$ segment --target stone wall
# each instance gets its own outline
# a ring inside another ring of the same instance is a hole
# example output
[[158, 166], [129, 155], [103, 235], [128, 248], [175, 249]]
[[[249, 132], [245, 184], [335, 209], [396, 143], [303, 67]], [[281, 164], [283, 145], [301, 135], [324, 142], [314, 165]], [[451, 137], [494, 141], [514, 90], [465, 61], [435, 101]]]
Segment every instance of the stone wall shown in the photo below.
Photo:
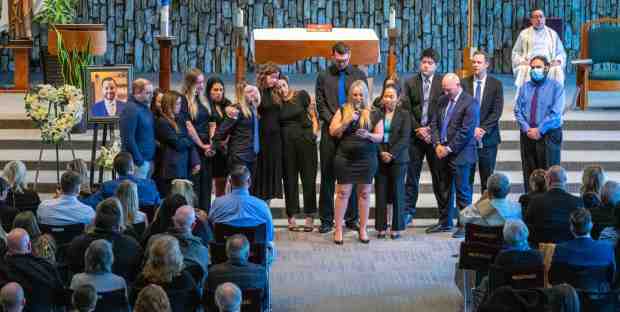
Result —
[[[381, 38], [382, 64], [369, 67], [371, 73], [385, 70], [387, 46], [384, 30], [387, 26], [390, 6], [397, 7], [397, 25], [401, 30], [398, 49], [399, 53], [398, 71], [409, 72], [417, 70], [417, 60], [423, 48], [432, 46], [441, 53], [440, 71], [452, 71], [462, 66], [462, 49], [466, 44], [467, 0], [226, 0], [175, 0], [171, 10], [171, 22], [172, 32], [177, 38], [173, 50], [173, 71], [183, 71], [196, 66], [207, 72], [231, 73], [234, 68], [234, 52], [230, 45], [234, 10], [239, 6], [245, 9], [246, 25], [250, 25], [249, 29], [271, 27], [301, 27], [309, 23], [331, 23], [336, 27], [373, 27]], [[487, 51], [493, 56], [494, 72], [509, 73], [511, 49], [525, 18], [533, 7], [542, 7], [549, 17], [564, 17], [564, 42], [569, 58], [576, 57], [579, 49], [579, 27], [583, 22], [594, 18], [619, 15], [620, 0], [475, 0], [475, 18], [474, 45]], [[158, 0], [80, 0], [80, 21], [106, 24], [108, 31], [108, 46], [106, 55], [97, 59], [98, 63], [133, 63], [137, 72], [158, 71], [159, 46], [154, 38], [159, 32]], [[32, 52], [32, 65], [34, 70], [39, 70], [39, 55], [41, 47], [46, 47], [46, 27], [34, 25], [35, 47]], [[285, 67], [285, 71], [305, 73], [317, 71], [325, 65], [325, 60], [312, 59]], [[9, 52], [5, 50], [0, 53], [0, 69], [5, 72], [9, 67]], [[251, 52], [248, 50], [248, 70], [254, 70]]]

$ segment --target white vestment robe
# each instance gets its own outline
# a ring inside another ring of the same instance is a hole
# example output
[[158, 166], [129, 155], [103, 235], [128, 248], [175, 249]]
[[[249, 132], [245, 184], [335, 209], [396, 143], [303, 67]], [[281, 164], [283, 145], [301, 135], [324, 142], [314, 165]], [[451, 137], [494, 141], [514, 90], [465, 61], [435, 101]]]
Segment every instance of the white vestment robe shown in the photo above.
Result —
[[524, 61], [528, 61], [535, 56], [540, 55], [544, 56], [551, 62], [556, 61], [560, 61], [562, 65], [556, 66], [551, 66], [547, 77], [558, 81], [563, 87], [564, 83], [564, 69], [566, 65], [566, 54], [563, 45], [556, 32], [545, 25], [542, 30], [536, 30], [532, 25], [522, 31], [516, 41], [512, 51], [512, 67], [515, 78], [515, 84], [518, 88], [526, 82], [530, 80], [530, 66], [521, 64]]

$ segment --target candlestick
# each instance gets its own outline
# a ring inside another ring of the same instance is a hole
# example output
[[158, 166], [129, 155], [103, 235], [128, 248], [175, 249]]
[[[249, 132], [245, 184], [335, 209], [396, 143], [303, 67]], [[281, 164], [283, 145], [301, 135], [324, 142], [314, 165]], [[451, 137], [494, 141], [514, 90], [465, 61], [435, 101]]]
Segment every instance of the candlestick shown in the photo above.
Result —
[[240, 8], [238, 8], [237, 11], [235, 25], [237, 27], [244, 27], [244, 13], [242, 9]]
[[161, 0], [160, 21], [160, 28], [161, 36], [167, 37], [170, 35], [169, 26], [169, 16], [170, 0]]
[[394, 8], [392, 7], [390, 12], [389, 19], [389, 28], [392, 29], [396, 28], [396, 12]]

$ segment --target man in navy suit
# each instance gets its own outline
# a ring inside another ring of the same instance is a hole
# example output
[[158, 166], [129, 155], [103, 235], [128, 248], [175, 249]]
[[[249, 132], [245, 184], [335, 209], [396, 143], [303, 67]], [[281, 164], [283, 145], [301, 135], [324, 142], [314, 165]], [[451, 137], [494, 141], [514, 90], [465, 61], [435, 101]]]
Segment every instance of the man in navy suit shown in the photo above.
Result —
[[117, 91], [117, 84], [115, 80], [111, 77], [107, 77], [102, 80], [101, 86], [102, 85], [103, 100], [97, 102], [92, 106], [91, 111], [91, 117], [104, 117], [119, 116], [123, 110], [126, 103], [116, 99]]
[[[497, 79], [487, 74], [487, 70], [489, 66], [489, 59], [486, 53], [477, 50], [473, 55], [471, 60], [474, 74], [463, 80], [463, 89], [468, 93], [472, 95], [480, 105], [480, 126], [475, 129], [475, 137], [477, 141], [478, 153], [478, 167], [480, 179], [481, 193], [485, 191], [488, 178], [493, 174], [495, 169], [498, 146], [501, 141], [499, 124], [499, 120], [502, 114], [504, 104], [503, 89], [502, 83]], [[471, 175], [470, 182], [473, 184], [475, 173], [475, 165]]]
[[[593, 240], [590, 235], [591, 230], [593, 226], [590, 212], [587, 209], [581, 208], [574, 211], [570, 214], [570, 223], [571, 231], [575, 238], [571, 240], [556, 245], [549, 274], [550, 282], [553, 284], [568, 282], [576, 288], [580, 288], [588, 290], [592, 287], [599, 291], [601, 285], [611, 286], [615, 272], [615, 266], [614, 249], [612, 244], [606, 241]], [[601, 268], [605, 274], [596, 274], [594, 268]]]
[[442, 86], [444, 93], [438, 100], [438, 106], [431, 125], [432, 141], [438, 161], [440, 197], [438, 200], [439, 218], [438, 224], [426, 229], [427, 233], [443, 232], [450, 231], [453, 226], [453, 219], [456, 214], [454, 203], [454, 199], [456, 195], [456, 204], [460, 211], [472, 203], [472, 186], [469, 181], [471, 169], [477, 158], [476, 148], [475, 131], [479, 124], [479, 116], [480, 112], [479, 105], [472, 96], [463, 91], [460, 80], [456, 74], [450, 73], [445, 75], [442, 81]]

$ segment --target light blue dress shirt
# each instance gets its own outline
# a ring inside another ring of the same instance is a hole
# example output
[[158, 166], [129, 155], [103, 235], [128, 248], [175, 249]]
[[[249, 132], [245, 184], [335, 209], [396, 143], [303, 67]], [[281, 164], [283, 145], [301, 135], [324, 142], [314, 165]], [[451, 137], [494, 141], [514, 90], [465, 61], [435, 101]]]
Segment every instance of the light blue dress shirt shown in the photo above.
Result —
[[[559, 128], [563, 125], [562, 115], [564, 108], [564, 99], [562, 86], [555, 80], [547, 78], [539, 87], [537, 98], [536, 123], [541, 134], [543, 135], [549, 130]], [[536, 86], [532, 81], [529, 81], [519, 89], [519, 93], [514, 108], [515, 119], [516, 119], [522, 132], [527, 132], [530, 127], [530, 118], [531, 102]]]
[[61, 195], [57, 198], [43, 201], [39, 206], [37, 212], [39, 222], [43, 224], [55, 226], [63, 226], [73, 224], [91, 224], [95, 216], [95, 210], [89, 206], [80, 202], [76, 196], [68, 195]]

